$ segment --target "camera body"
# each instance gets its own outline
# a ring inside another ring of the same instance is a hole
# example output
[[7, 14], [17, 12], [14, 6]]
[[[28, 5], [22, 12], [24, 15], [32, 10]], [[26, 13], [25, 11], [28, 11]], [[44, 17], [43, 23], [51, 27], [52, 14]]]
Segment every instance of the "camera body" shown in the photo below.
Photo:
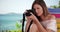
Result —
[[31, 14], [32, 12], [35, 16], [36, 14], [36, 12], [32, 9], [26, 10], [27, 12], [24, 14], [27, 16], [31, 16], [33, 14]]

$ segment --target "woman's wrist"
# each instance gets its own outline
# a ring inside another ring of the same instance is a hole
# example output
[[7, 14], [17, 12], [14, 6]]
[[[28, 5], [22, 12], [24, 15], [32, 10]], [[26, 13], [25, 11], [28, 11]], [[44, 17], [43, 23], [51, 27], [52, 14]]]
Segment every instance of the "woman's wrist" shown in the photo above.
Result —
[[35, 18], [33, 20], [36, 24], [38, 20], [39, 19]]

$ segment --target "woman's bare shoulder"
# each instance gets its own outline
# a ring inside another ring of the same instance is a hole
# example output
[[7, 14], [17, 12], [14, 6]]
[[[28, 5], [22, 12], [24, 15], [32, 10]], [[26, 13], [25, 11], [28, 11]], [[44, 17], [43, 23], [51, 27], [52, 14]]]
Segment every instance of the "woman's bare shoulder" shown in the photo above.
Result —
[[49, 16], [54, 19], [57, 18], [53, 15]]
[[57, 18], [53, 15], [49, 15], [48, 14], [47, 19], [54, 19]]

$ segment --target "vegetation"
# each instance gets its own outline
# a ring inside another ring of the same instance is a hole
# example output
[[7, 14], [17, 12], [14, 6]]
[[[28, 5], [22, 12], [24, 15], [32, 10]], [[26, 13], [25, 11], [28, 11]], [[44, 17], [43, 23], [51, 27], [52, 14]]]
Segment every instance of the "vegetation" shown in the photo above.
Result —
[[49, 7], [56, 8], [60, 8], [60, 0], [58, 6], [54, 5]]

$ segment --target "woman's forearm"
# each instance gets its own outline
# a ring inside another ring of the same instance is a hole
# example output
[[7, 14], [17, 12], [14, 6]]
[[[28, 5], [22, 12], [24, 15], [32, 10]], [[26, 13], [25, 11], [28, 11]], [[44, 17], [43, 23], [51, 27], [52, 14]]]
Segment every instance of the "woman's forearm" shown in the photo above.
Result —
[[27, 22], [25, 29], [25, 32], [27, 32], [29, 24], [31, 23]]
[[28, 24], [27, 22], [25, 29], [25, 32], [27, 32]]
[[36, 18], [35, 21], [34, 21], [37, 26], [39, 31], [43, 32], [47, 32], [47, 31]]
[[26, 22], [25, 32], [27, 32], [28, 27], [30, 24], [30, 22], [31, 20], [27, 18], [27, 22], [26, 20], [27, 24]]

